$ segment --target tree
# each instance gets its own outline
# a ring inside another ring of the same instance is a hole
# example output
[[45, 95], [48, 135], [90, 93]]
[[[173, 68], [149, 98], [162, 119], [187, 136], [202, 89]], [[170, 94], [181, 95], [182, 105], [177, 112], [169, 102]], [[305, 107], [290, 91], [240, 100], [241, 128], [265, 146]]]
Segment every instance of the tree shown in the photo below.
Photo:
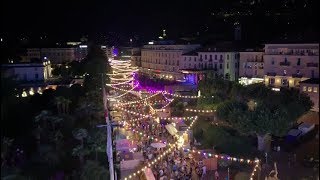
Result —
[[109, 179], [109, 173], [105, 167], [101, 166], [96, 162], [92, 161], [87, 161], [83, 168], [81, 172], [81, 180], [89, 180], [93, 179], [98, 180], [105, 180]]
[[1, 142], [1, 158], [2, 164], [1, 162], [1, 167], [5, 165], [7, 156], [14, 140], [15, 139], [11, 139], [6, 137], [2, 137]]
[[92, 151], [95, 152], [95, 161], [99, 160], [98, 159], [98, 152], [105, 152], [106, 150], [106, 134], [104, 129], [99, 129], [91, 132], [89, 137], [88, 140]]
[[179, 101], [180, 100], [176, 100], [174, 101], [170, 104], [171, 110], [171, 115], [174, 116], [182, 116], [184, 112], [184, 106], [183, 102]]
[[[217, 114], [219, 118], [224, 120], [230, 124], [241, 133], [250, 134], [254, 134], [257, 136], [258, 144], [258, 149], [261, 151], [268, 151], [271, 139], [270, 135], [284, 136], [287, 132], [296, 122], [298, 118], [311, 108], [312, 103], [308, 97], [299, 93], [295, 90], [286, 90], [278, 92], [274, 92], [263, 86], [254, 87], [254, 92], [260, 92], [261, 98], [255, 94], [247, 94], [248, 97], [258, 98], [256, 100], [257, 104], [254, 110], [249, 110], [246, 103], [233, 100], [227, 101], [219, 106], [217, 110]], [[266, 88], [265, 90], [259, 89], [260, 88]], [[252, 92], [250, 88], [248, 92]]]
[[84, 148], [84, 140], [88, 135], [88, 133], [86, 129], [77, 129], [72, 132], [74, 138], [80, 141], [81, 143], [80, 145], [73, 149], [73, 150], [72, 154], [79, 157], [79, 159], [81, 163], [82, 165], [84, 160], [84, 158], [83, 160], [84, 155], [88, 154], [89, 152], [88, 150]]
[[59, 96], [55, 98], [55, 103], [57, 106], [58, 114], [69, 114], [69, 105], [71, 102], [70, 100], [65, 98], [61, 96]]
[[1, 119], [3, 120], [7, 120], [8, 118], [9, 109], [12, 103], [16, 102], [15, 92], [16, 93], [17, 93], [15, 89], [18, 86], [13, 78], [14, 77], [7, 78], [3, 78], [5, 77], [1, 76], [1, 114]]
[[90, 150], [88, 148], [81, 146], [83, 145], [80, 145], [76, 146], [76, 147], [72, 149], [72, 155], [75, 156], [79, 157], [80, 164], [83, 165], [84, 161], [84, 156], [88, 155], [89, 153], [90, 155]]

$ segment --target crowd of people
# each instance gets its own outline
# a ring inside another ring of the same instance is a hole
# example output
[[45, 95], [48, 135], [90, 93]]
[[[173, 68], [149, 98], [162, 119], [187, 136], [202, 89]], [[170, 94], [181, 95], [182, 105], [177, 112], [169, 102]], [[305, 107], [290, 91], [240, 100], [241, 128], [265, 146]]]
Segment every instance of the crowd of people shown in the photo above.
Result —
[[[142, 166], [146, 166], [160, 155], [169, 148], [168, 144], [174, 144], [177, 140], [177, 136], [172, 136], [167, 130], [165, 126], [168, 122], [157, 122], [152, 118], [141, 118], [140, 116], [134, 115], [130, 113], [126, 113], [127, 119], [130, 121], [127, 121], [127, 128], [135, 131], [130, 139], [135, 141], [137, 146], [136, 152], [142, 152], [144, 158], [144, 162]], [[151, 169], [154, 175], [157, 180], [174, 180], [178, 179], [184, 180], [205, 177], [207, 172], [207, 168], [204, 164], [201, 158], [197, 160], [192, 157], [192, 153], [183, 151], [181, 148], [174, 147], [176, 148], [169, 153], [152, 166], [151, 165]], [[134, 105], [126, 105], [125, 108], [130, 111], [139, 112], [137, 113], [145, 114], [146, 108], [144, 104], [138, 103]], [[152, 147], [151, 144], [155, 142], [161, 142], [167, 145], [161, 148]], [[133, 96], [129, 96], [128, 101], [133, 101], [138, 100]]]

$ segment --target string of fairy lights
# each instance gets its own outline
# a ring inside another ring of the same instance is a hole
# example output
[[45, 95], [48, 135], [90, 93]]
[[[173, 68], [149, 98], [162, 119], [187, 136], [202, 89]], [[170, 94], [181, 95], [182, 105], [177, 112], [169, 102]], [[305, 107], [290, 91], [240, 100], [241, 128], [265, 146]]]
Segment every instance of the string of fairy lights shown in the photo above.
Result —
[[149, 168], [155, 164], [159, 161], [163, 159], [167, 155], [175, 149], [175, 147], [179, 148], [180, 149], [183, 145], [183, 137], [193, 125], [196, 119], [195, 118], [181, 136], [179, 136], [179, 140], [165, 151], [156, 158], [155, 158], [150, 162], [142, 168], [134, 173], [131, 174], [124, 178], [124, 180], [127, 180], [135, 177], [146, 170], [148, 168]]
[[[209, 97], [203, 96], [197, 95], [199, 96], [191, 96], [181, 95], [173, 93], [166, 91], [152, 90], [148, 90], [147, 93], [151, 95], [144, 98], [141, 97], [141, 91], [135, 90], [140, 84], [135, 82], [134, 74], [138, 71], [138, 67], [132, 67], [130, 61], [112, 60], [110, 64], [111, 64], [113, 71], [111, 74], [107, 74], [112, 82], [107, 84], [105, 84], [115, 90], [124, 92], [124, 93], [114, 97], [109, 97], [117, 100], [117, 102], [114, 106], [123, 112], [124, 112], [138, 116], [140, 118], [130, 119], [127, 121], [120, 121], [120, 124], [124, 125], [125, 130], [129, 131], [141, 137], [150, 139], [154, 142], [161, 142], [166, 144], [168, 148], [166, 150], [140, 169], [124, 178], [126, 180], [131, 179], [137, 176], [161, 160], [167, 155], [177, 148], [192, 153], [196, 153], [204, 155], [209, 157], [243, 163], [252, 164], [254, 165], [253, 171], [250, 175], [250, 180], [252, 180], [255, 176], [260, 163], [259, 159], [252, 160], [248, 159], [239, 158], [216, 154], [203, 152], [200, 150], [192, 150], [187, 148], [183, 148], [184, 142], [183, 136], [187, 134], [192, 127], [194, 123], [198, 118], [197, 116], [177, 117], [158, 117], [155, 113], [155, 111], [162, 111], [167, 107], [177, 98], [195, 99], [202, 98], [214, 98], [214, 96]], [[185, 130], [181, 136], [177, 135], [177, 141], [172, 144], [166, 142], [154, 135], [149, 135], [137, 129], [136, 125], [131, 122], [133, 122], [145, 119], [146, 118], [168, 120], [190, 120], [191, 122], [189, 126]], [[134, 105], [139, 103], [150, 107], [151, 114], [144, 114], [134, 111], [128, 109], [128, 105], [132, 108], [138, 108]], [[188, 112], [203, 113], [212, 113], [216, 111], [211, 109], [195, 109], [187, 108], [184, 110]], [[123, 102], [119, 99], [122, 98], [129, 93], [138, 96], [139, 100], [129, 101]], [[151, 101], [151, 98], [161, 94], [162, 94], [165, 100], [155, 100]], [[166, 102], [168, 103], [164, 105], [159, 109], [155, 109], [150, 105], [154, 105]], [[165, 97], [170, 95], [172, 98]], [[123, 89], [125, 88], [131, 88], [129, 89]], [[131, 123], [129, 125], [128, 121]]]
[[190, 109], [186, 108], [185, 111], [193, 112], [206, 113], [212, 113], [217, 111], [215, 110], [205, 110], [201, 109], [203, 110], [197, 109]]

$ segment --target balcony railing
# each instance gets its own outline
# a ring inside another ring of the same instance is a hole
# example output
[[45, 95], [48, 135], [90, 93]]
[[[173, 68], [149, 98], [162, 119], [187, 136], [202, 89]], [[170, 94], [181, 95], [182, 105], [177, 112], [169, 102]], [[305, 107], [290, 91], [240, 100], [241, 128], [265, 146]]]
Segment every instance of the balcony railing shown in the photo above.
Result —
[[302, 78], [303, 76], [303, 74], [292, 74], [292, 77], [295, 78]]
[[267, 72], [267, 76], [276, 76], [277, 74], [273, 72]]
[[317, 56], [320, 54], [317, 52], [267, 52], [266, 55], [287, 55], [302, 56]]
[[307, 63], [307, 67], [318, 67], [318, 63]]
[[280, 66], [290, 66], [290, 62], [280, 62]]

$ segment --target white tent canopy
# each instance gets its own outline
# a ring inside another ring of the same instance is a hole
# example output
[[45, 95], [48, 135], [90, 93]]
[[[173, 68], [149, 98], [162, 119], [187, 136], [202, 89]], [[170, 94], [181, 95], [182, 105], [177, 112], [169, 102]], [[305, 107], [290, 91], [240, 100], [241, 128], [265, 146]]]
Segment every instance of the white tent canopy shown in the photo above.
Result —
[[169, 125], [165, 125], [165, 127], [169, 133], [173, 136], [177, 134], [175, 133], [179, 132], [177, 130], [172, 124], [167, 124]]
[[162, 148], [166, 147], [166, 144], [162, 143], [151, 143], [151, 146], [155, 148]]

